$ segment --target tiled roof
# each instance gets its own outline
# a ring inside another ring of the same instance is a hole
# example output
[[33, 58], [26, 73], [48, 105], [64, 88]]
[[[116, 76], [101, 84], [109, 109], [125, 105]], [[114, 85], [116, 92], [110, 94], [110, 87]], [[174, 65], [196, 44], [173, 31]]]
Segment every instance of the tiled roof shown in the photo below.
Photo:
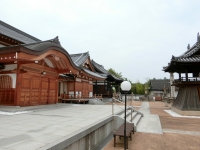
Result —
[[170, 86], [170, 80], [168, 79], [157, 79], [153, 80], [150, 80], [151, 90], [163, 90], [164, 88], [164, 86], [167, 90]]
[[106, 68], [105, 70], [103, 66], [97, 63], [93, 60], [91, 61], [95, 69], [96, 70], [101, 73], [108, 74], [110, 73], [106, 70]]
[[93, 60], [91, 61], [96, 71], [100, 73], [101, 75], [106, 76], [108, 76], [106, 77], [112, 80], [116, 80], [121, 82], [124, 80], [122, 79], [117, 77], [110, 73], [101, 65], [97, 63]]
[[184, 57], [176, 58], [177, 63], [178, 62], [200, 62], [200, 56], [193, 56], [195, 57], [190, 57], [186, 58], [188, 57]]
[[186, 52], [179, 56], [180, 57], [189, 57], [196, 53], [200, 48], [200, 43], [198, 42], [197, 42], [190, 48], [188, 48], [188, 50]]
[[85, 68], [82, 68], [82, 70], [89, 74], [91, 74], [93, 76], [100, 78], [106, 78], [106, 77], [99, 74], [91, 71]]
[[4, 35], [16, 40], [21, 42], [25, 44], [32, 43], [40, 41], [40, 40], [20, 30], [8, 24], [7, 24], [4, 22], [0, 20], [0, 34]]
[[89, 52], [85, 52], [87, 53], [72, 54], [70, 54], [70, 58], [71, 57], [73, 62], [78, 66], [80, 66], [87, 60], [89, 56]]
[[[184, 70], [183, 65], [185, 64], [185, 66], [184, 67], [187, 68], [188, 72], [190, 70], [192, 72], [195, 70], [188, 66], [186, 66], [188, 62], [189, 63], [193, 63], [200, 62], [200, 37], [199, 32], [197, 36], [197, 41], [191, 48], [189, 44], [188, 43], [187, 51], [178, 57], [176, 57], [172, 56], [171, 60], [168, 64], [168, 65], [163, 67], [163, 71], [168, 72], [178, 72], [176, 71], [183, 72]], [[182, 63], [182, 67], [181, 65]]]
[[49, 47], [56, 47], [62, 49], [66, 51], [60, 44], [59, 39], [58, 41], [58, 37], [57, 37], [51, 40], [43, 41], [42, 41], [34, 43], [28, 44], [23, 44], [21, 45], [31, 50], [36, 51], [41, 51], [47, 49]]
[[121, 78], [119, 78], [115, 76], [112, 74], [110, 74], [114, 80], [117, 80], [122, 82], [124, 80]]
[[21, 51], [27, 53], [36, 55], [40, 55], [51, 49], [57, 50], [58, 51], [62, 53], [69, 59], [71, 63], [76, 69], [80, 70], [81, 68], [75, 65], [71, 59], [70, 55], [68, 53], [60, 44], [58, 37], [55, 38], [50, 40], [45, 41], [41, 41], [34, 43], [29, 44], [25, 44], [10, 46], [0, 48], [0, 53], [5, 54], [5, 53], [9, 53], [8, 49], [12, 51], [13, 52], [19, 52]]

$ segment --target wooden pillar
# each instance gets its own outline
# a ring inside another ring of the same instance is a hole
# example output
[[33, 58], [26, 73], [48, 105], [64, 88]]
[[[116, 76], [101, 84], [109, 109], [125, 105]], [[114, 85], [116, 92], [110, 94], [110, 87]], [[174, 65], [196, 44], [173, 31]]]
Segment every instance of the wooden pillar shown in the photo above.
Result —
[[[56, 80], [55, 83], [56, 81], [55, 86], [56, 86], [55, 89], [56, 90], [55, 93], [55, 103], [58, 103], [58, 87], [59, 83], [58, 80], [58, 76]], [[59, 86], [59, 88], [60, 88], [60, 87]], [[60, 94], [59, 93], [59, 95], [60, 95]]]
[[48, 78], [48, 90], [47, 94], [48, 92], [47, 99], [47, 104], [51, 103], [50, 102], [50, 78]]
[[76, 77], [74, 80], [74, 98], [76, 97], [76, 87], [75, 86], [76, 86], [75, 82], [76, 84]]
[[98, 93], [101, 94], [105, 93], [106, 94], [107, 94], [107, 90], [105, 89], [108, 89], [104, 87], [107, 86], [106, 83], [105, 79], [104, 81], [104, 84], [103, 93]]
[[179, 81], [181, 81], [181, 73], [179, 73]]
[[189, 71], [185, 70], [186, 81], [188, 81], [188, 72]]
[[39, 93], [38, 104], [41, 105], [41, 99], [42, 95], [41, 97], [42, 91], [42, 77], [41, 76], [37, 78], [40, 78]]
[[171, 90], [171, 94], [170, 94], [172, 99], [173, 98], [175, 97], [175, 86], [172, 86], [174, 79], [174, 77], [173, 72], [170, 72], [170, 80]]
[[97, 79], [95, 82], [95, 93], [92, 94], [97, 94]]
[[22, 74], [17, 73], [16, 76], [16, 84], [15, 93], [14, 104], [15, 106], [19, 106], [20, 105], [21, 91], [21, 84], [22, 80], [21, 82], [22, 78]]

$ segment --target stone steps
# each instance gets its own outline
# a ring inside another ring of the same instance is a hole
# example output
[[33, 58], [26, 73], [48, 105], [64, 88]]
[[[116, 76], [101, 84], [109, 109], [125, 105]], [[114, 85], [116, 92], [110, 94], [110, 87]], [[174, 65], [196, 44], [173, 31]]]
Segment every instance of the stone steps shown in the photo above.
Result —
[[[128, 108], [126, 111], [126, 121], [130, 123], [134, 123], [134, 128], [136, 131], [137, 126], [140, 121], [141, 117], [142, 119], [143, 114], [133, 109], [132, 114], [132, 119], [131, 116], [131, 108]], [[125, 115], [124, 116], [124, 112], [123, 112], [118, 116], [124, 119]]]

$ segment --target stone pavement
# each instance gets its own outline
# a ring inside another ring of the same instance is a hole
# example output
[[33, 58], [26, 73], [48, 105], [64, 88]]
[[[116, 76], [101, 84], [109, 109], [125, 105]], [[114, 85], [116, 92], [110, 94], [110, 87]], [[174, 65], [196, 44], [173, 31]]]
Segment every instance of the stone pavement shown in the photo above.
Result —
[[136, 131], [139, 132], [154, 133], [158, 134], [162, 134], [163, 132], [162, 133], [162, 128], [160, 122], [159, 116], [156, 114], [151, 114], [150, 112], [149, 103], [147, 102], [143, 102], [139, 110], [142, 114], [143, 112], [143, 116], [140, 121], [138, 125], [137, 126]]
[[[110, 105], [88, 105], [66, 104], [56, 104], [54, 105], [31, 106], [27, 107], [13, 107], [1, 106], [0, 111], [9, 112], [24, 111], [28, 111], [28, 113], [21, 114], [15, 115], [0, 115], [0, 150], [25, 150], [46, 149], [59, 142], [61, 142], [83, 130], [97, 123], [102, 120], [111, 116], [112, 114], [112, 110]], [[116, 113], [122, 110], [119, 108], [115, 108]]]

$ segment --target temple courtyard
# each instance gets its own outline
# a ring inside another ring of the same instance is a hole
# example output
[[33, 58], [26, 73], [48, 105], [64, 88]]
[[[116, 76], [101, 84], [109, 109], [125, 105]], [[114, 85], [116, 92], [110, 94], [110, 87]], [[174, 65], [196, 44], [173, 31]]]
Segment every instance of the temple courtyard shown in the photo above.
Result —
[[[170, 110], [171, 104], [167, 104], [167, 107], [165, 102], [150, 101], [149, 104], [150, 113], [152, 114], [156, 114], [159, 116], [160, 120], [161, 127], [163, 132], [163, 134], [159, 134], [151, 133], [147, 131], [143, 131], [135, 132], [135, 133], [132, 137], [132, 141], [129, 140], [129, 149], [132, 150], [186, 150], [196, 150], [200, 148], [200, 116], [199, 118], [185, 117], [174, 117], [169, 114], [165, 111], [163, 110]], [[113, 139], [104, 147], [104, 150], [120, 150], [124, 149], [123, 144], [123, 139], [121, 140], [120, 141], [118, 137], [117, 140], [118, 145], [115, 148], [113, 145], [114, 142]], [[139, 101], [133, 101], [132, 103], [135, 108], [139, 110], [143, 102]], [[140, 128], [140, 122], [137, 127]]]
[[[49, 149], [57, 149], [52, 145], [57, 145], [59, 150], [59, 143], [65, 144], [73, 141], [76, 135], [81, 136], [87, 130], [99, 122], [101, 122], [112, 115], [112, 108], [111, 103], [107, 101], [106, 105], [71, 104], [62, 104], [50, 105], [34, 106], [22, 107], [0, 106], [0, 121], [1, 119], [0, 128], [0, 150], [13, 150], [17, 149], [21, 150]], [[199, 149], [200, 145], [200, 118], [184, 117], [174, 117], [164, 110], [170, 110], [171, 105], [163, 102], [147, 101], [132, 101], [126, 105], [133, 105], [135, 109], [143, 111], [144, 117], [140, 120], [135, 133], [132, 137], [132, 141], [129, 140], [129, 149], [134, 150], [152, 150], [156, 149], [171, 150], [178, 150], [176, 149], [186, 150], [190, 149], [195, 150]], [[117, 139], [117, 146], [113, 147], [112, 133], [110, 138], [101, 143], [96, 149], [112, 150], [116, 149], [117, 150], [124, 149], [123, 144], [123, 139], [121, 140]], [[154, 125], [151, 117], [154, 117], [159, 116]], [[115, 113], [120, 112], [121, 108], [115, 106]], [[19, 112], [22, 114], [13, 114]], [[75, 148], [79, 150], [79, 147]]]

